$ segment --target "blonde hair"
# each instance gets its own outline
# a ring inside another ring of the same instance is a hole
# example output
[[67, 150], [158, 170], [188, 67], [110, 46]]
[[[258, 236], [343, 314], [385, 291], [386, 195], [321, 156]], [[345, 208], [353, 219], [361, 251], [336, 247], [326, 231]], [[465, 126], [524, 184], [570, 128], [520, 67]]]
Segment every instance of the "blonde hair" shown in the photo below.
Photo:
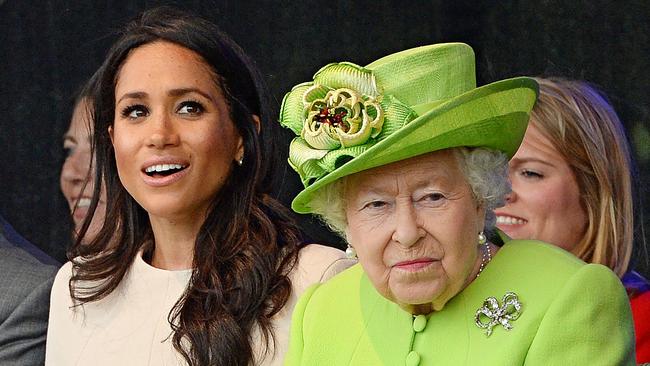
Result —
[[580, 201], [587, 214], [588, 222], [584, 236], [572, 252], [586, 262], [606, 265], [620, 277], [626, 272], [632, 252], [634, 224], [632, 181], [632, 162], [629, 147], [623, 126], [613, 108], [597, 90], [585, 82], [553, 78], [549, 79], [536, 78], [540, 88], [539, 99], [531, 114], [531, 123], [538, 127], [565, 159], [575, 174], [580, 193]]

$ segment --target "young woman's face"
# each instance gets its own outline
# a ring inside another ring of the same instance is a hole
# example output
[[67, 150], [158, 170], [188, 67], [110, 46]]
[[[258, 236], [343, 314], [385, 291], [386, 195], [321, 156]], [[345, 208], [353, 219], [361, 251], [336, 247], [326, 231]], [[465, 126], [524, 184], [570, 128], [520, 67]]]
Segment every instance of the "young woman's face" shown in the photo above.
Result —
[[[72, 213], [76, 231], [78, 232], [87, 214], [91, 199], [94, 185], [94, 178], [91, 169], [91, 160], [90, 141], [91, 131], [90, 118], [88, 110], [89, 106], [87, 99], [82, 99], [75, 107], [69, 128], [65, 135], [63, 145], [67, 155], [61, 171], [60, 182], [61, 188]], [[103, 225], [106, 209], [106, 193], [102, 188], [101, 196], [90, 226], [84, 239], [85, 243], [91, 241]]]
[[508, 197], [506, 206], [496, 211], [498, 228], [514, 239], [536, 239], [551, 243], [570, 251], [579, 243], [585, 233], [587, 222], [587, 215], [580, 201], [580, 191], [573, 171], [565, 159], [532, 122], [528, 128], [521, 146], [509, 164], [512, 187], [512, 194]]
[[223, 186], [233, 167], [233, 162], [243, 156], [243, 142], [230, 117], [228, 105], [212, 71], [199, 55], [190, 50], [172, 43], [160, 41], [141, 46], [131, 51], [118, 73], [115, 91], [115, 118], [113, 127], [109, 129], [114, 149], [119, 178], [128, 192], [152, 217], [164, 218], [173, 222], [191, 220], [202, 222], [211, 203]]

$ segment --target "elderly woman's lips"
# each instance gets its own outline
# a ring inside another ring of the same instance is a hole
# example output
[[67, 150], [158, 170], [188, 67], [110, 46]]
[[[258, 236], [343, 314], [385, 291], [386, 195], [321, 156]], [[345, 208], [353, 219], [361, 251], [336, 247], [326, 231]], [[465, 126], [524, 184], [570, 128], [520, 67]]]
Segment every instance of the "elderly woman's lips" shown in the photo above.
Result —
[[419, 258], [419, 259], [404, 261], [396, 263], [393, 267], [409, 271], [415, 271], [419, 270], [428, 266], [434, 262], [434, 260], [430, 258]]

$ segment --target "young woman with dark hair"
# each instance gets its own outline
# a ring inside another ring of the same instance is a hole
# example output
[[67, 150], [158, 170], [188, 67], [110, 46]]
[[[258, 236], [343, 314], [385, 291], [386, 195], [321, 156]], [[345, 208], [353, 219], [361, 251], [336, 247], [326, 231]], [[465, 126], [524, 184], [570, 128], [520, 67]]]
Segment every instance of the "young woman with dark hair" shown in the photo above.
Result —
[[311, 284], [329, 277], [349, 264], [340, 250], [314, 245], [300, 246], [297, 230], [283, 207], [269, 195], [277, 129], [268, 110], [259, 75], [241, 49], [212, 23], [170, 8], [159, 8], [147, 12], [127, 26], [101, 66], [93, 98], [93, 144], [97, 167], [89, 222], [99, 199], [101, 182], [106, 186], [107, 204], [105, 224], [93, 239], [82, 245], [89, 224], [83, 226], [69, 254], [70, 261], [61, 269], [54, 284], [45, 364], [231, 365], [274, 364], [282, 361], [291, 314], [298, 296]]
[[[60, 176], [60, 188], [69, 206], [74, 226], [72, 232], [75, 239], [82, 227], [90, 205], [94, 182], [93, 179], [95, 166], [91, 161], [91, 142], [93, 126], [91, 125], [92, 93], [96, 77], [94, 76], [85, 83], [77, 94], [72, 105], [72, 113], [69, 126], [63, 137], [63, 148], [65, 152], [65, 157]], [[85, 232], [84, 239], [87, 242], [93, 239], [95, 235], [101, 228], [104, 220], [106, 209], [106, 197], [104, 189], [94, 210], [93, 218]]]

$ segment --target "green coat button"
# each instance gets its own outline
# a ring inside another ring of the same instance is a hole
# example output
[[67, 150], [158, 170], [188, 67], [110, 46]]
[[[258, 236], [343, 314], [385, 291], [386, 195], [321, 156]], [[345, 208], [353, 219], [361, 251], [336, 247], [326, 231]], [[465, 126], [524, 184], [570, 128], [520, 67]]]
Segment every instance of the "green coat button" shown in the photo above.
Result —
[[406, 362], [406, 366], [418, 366], [419, 364], [421, 359], [419, 353], [415, 352], [417, 351], [412, 351], [407, 355]]
[[420, 332], [424, 330], [426, 326], [427, 322], [427, 319], [425, 315], [418, 315], [414, 318], [413, 323], [413, 328], [415, 332]]

